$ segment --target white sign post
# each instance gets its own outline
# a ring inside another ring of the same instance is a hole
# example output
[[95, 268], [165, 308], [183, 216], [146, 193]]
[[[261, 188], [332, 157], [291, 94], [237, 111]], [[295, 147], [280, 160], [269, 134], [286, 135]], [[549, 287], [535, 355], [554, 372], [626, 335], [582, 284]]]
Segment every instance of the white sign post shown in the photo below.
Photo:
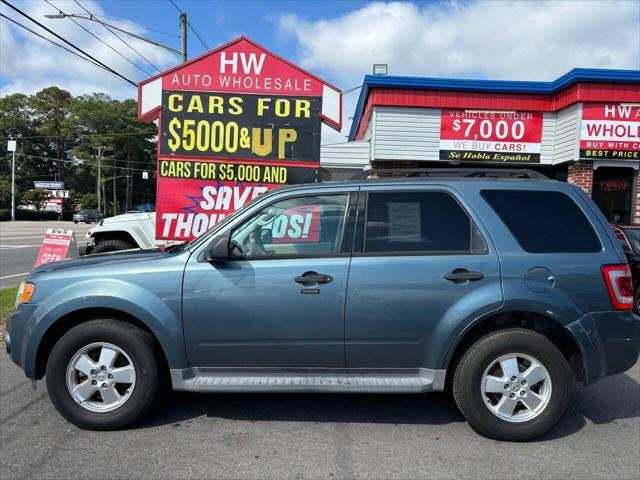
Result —
[[15, 163], [16, 141], [14, 140], [9, 140], [7, 146], [7, 150], [12, 152], [12, 172], [11, 193], [11, 220], [15, 222]]

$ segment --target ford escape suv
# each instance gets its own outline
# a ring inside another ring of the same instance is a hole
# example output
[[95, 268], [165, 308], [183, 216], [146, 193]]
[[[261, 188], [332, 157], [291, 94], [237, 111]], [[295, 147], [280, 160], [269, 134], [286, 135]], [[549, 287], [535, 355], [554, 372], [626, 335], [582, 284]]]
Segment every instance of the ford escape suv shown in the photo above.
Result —
[[382, 178], [285, 187], [258, 198], [191, 243], [163, 249], [93, 255], [40, 266], [20, 286], [15, 314], [9, 320], [5, 344], [12, 358], [32, 380], [46, 377], [49, 395], [58, 412], [81, 429], [119, 429], [143, 417], [168, 384], [174, 389], [201, 392], [360, 392], [419, 393], [452, 389], [458, 407], [474, 429], [485, 435], [506, 440], [526, 440], [542, 434], [559, 422], [568, 404], [573, 380], [588, 385], [603, 377], [623, 372], [637, 362], [640, 345], [640, 318], [632, 312], [634, 287], [622, 247], [601, 213], [584, 192], [570, 184], [548, 180], [530, 171], [473, 171], [457, 169], [412, 171], [402, 178]]

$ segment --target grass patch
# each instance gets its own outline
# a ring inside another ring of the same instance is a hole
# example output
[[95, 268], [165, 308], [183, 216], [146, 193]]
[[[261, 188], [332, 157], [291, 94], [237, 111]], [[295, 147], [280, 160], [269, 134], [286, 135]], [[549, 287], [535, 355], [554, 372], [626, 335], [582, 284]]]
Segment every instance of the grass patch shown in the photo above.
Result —
[[3, 336], [4, 330], [8, 317], [13, 313], [14, 309], [18, 286], [13, 286], [15, 287], [0, 288], [0, 346], [4, 346], [4, 338]]
[[13, 312], [14, 310], [16, 295], [17, 295], [18, 286], [2, 288], [0, 290], [0, 324], [5, 325], [8, 318]]

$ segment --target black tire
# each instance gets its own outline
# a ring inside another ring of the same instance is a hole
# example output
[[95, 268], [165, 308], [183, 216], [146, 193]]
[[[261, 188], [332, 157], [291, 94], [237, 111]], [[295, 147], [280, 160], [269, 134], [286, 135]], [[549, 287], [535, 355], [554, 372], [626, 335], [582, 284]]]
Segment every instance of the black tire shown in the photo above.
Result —
[[92, 249], [92, 253], [103, 253], [130, 249], [134, 248], [131, 244], [125, 241], [116, 239], [110, 240], [104, 240], [99, 243]]
[[78, 220], [73, 220], [73, 223], [76, 224], [78, 223]]
[[[491, 333], [478, 340], [464, 353], [455, 370], [453, 382], [453, 391], [455, 400], [460, 410], [473, 428], [480, 433], [491, 438], [513, 441], [523, 441], [532, 439], [545, 433], [559, 422], [568, 406], [572, 385], [572, 375], [568, 364], [560, 350], [549, 340], [542, 335], [526, 329], [514, 328]], [[481, 389], [483, 376], [487, 368], [500, 357], [513, 353], [519, 353], [531, 356], [538, 360], [548, 371], [552, 386], [549, 403], [538, 415], [530, 420], [519, 423], [511, 422], [498, 417], [485, 404], [485, 399]]]
[[[163, 380], [168, 372], [160, 371], [162, 363], [157, 344], [148, 333], [130, 324], [110, 319], [88, 321], [73, 328], [63, 335], [53, 348], [48, 360], [46, 370], [46, 384], [52, 403], [61, 415], [70, 422], [82, 429], [97, 430], [111, 430], [123, 428], [142, 418], [153, 405], [164, 385]], [[122, 350], [131, 358], [135, 371], [135, 385], [129, 399], [116, 409], [108, 412], [96, 412], [88, 410], [75, 401], [71, 395], [67, 386], [67, 367], [75, 354], [84, 347], [96, 342], [103, 342], [113, 344]]]

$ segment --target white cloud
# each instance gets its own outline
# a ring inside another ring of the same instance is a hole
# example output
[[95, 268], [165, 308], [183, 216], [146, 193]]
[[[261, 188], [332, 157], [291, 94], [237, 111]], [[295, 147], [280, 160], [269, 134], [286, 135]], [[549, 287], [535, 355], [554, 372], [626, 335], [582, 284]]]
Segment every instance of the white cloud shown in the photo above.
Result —
[[[372, 3], [339, 17], [313, 21], [308, 21], [294, 15], [282, 15], [279, 20], [280, 33], [293, 35], [299, 47], [298, 61], [306, 68], [332, 80], [344, 89], [361, 83], [363, 75], [371, 72], [373, 63], [388, 63], [390, 74], [447, 77], [534, 80], [552, 80], [576, 67], [640, 69], [640, 2], [630, 1], [504, 2], [475, 1], [438, 3], [420, 7], [409, 2]], [[354, 93], [347, 97], [345, 116], [353, 115]], [[344, 128], [341, 136], [333, 135], [322, 142], [339, 141], [345, 133]]]
[[[118, 99], [137, 97], [136, 89], [128, 83], [101, 70], [20, 28], [3, 18], [0, 22], [0, 76], [2, 80], [0, 95], [17, 92], [32, 93], [52, 85], [68, 90], [75, 95], [96, 92], [105, 92]], [[55, 9], [43, 2], [20, 2], [15, 5], [29, 15], [126, 77], [137, 82], [148, 76], [129, 63], [114, 51], [88, 34], [69, 19], [46, 19], [45, 14], [55, 13]], [[89, 21], [75, 20], [152, 75], [158, 72], [98, 23]], [[176, 64], [180, 58], [167, 51], [123, 34], [117, 33], [152, 63], [162, 70]], [[0, 11], [11, 18], [59, 43], [63, 43], [14, 11], [2, 5]], [[52, 0], [53, 4], [67, 13], [84, 13], [73, 3]], [[98, 3], [92, 0], [83, 0], [82, 5], [94, 14], [101, 15], [105, 13]], [[143, 36], [150, 34], [135, 26], [119, 24], [123, 28]], [[117, 24], [113, 19], [110, 23]]]

